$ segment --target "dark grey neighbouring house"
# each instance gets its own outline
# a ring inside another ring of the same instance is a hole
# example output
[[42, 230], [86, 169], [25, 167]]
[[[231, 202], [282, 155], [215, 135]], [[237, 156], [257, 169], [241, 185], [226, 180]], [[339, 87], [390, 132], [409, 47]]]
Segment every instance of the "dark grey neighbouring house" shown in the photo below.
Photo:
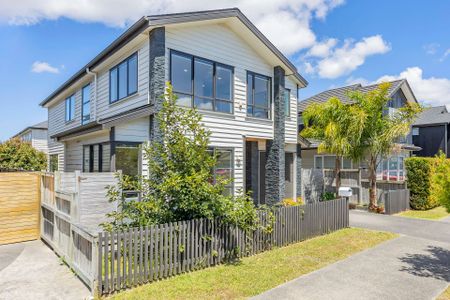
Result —
[[450, 114], [445, 106], [439, 106], [435, 107], [431, 107], [424, 110], [413, 125], [412, 134], [413, 144], [422, 148], [420, 151], [414, 151], [414, 155], [424, 157], [433, 157], [441, 151], [445, 153], [448, 159], [450, 157], [450, 137], [448, 133], [450, 128]]
[[[335, 164], [335, 155], [331, 153], [318, 153], [319, 141], [311, 140], [299, 137], [299, 141], [301, 145], [301, 159], [302, 163], [301, 170], [301, 193], [304, 198], [318, 200], [325, 191], [335, 192], [334, 172]], [[411, 134], [398, 142], [399, 150], [380, 161], [377, 173], [378, 199], [380, 200], [384, 191], [402, 189], [406, 188], [406, 176], [404, 160], [411, 155], [412, 151], [421, 150], [412, 143], [412, 135]], [[353, 188], [353, 197], [349, 200], [363, 205], [369, 202], [369, 187], [367, 167], [366, 162], [355, 162], [344, 158], [342, 162], [342, 173], [341, 185]], [[325, 103], [330, 97], [338, 97], [343, 103], [351, 104], [352, 102], [347, 95], [349, 91], [359, 91], [365, 93], [378, 88], [377, 84], [365, 86], [358, 84], [342, 87], [325, 91], [299, 102], [298, 108], [299, 118], [299, 133], [304, 129], [302, 114], [311, 103]], [[416, 103], [417, 101], [406, 79], [391, 81], [389, 92], [390, 100], [386, 109], [386, 114], [391, 114], [408, 102]]]

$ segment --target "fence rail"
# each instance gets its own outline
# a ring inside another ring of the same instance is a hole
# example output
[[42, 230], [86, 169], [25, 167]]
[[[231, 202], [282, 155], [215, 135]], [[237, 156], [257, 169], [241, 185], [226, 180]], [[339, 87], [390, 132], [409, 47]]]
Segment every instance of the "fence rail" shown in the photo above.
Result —
[[[268, 250], [274, 247], [280, 247], [343, 228], [348, 227], [349, 223], [347, 201], [342, 199], [294, 207], [280, 208], [275, 211], [275, 220], [271, 231], [260, 229], [250, 233], [235, 227], [223, 224], [220, 219], [199, 219], [175, 222], [142, 228], [134, 228], [119, 232], [104, 232], [99, 234], [98, 243], [97, 280], [98, 290], [101, 295], [186, 272], [219, 264], [229, 259], [248, 256]], [[263, 225], [271, 224], [267, 213], [260, 212], [259, 217]]]
[[395, 214], [409, 209], [410, 207], [410, 190], [408, 189], [398, 189], [400, 190], [396, 190], [386, 191], [383, 196], [384, 196], [385, 213], [389, 215]]

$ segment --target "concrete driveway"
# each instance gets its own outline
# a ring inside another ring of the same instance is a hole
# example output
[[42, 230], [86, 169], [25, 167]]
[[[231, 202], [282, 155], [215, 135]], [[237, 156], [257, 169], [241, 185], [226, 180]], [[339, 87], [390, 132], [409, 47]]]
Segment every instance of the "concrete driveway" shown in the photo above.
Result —
[[91, 296], [88, 288], [71, 272], [67, 266], [61, 264], [60, 259], [44, 244], [39, 240], [35, 241], [6, 245], [0, 246], [0, 300], [19, 299], [53, 299], [76, 300], [87, 299]]
[[433, 299], [443, 291], [450, 282], [450, 224], [445, 222], [419, 220], [406, 218], [370, 214], [365, 212], [354, 211], [350, 213], [350, 226], [395, 232], [401, 234], [400, 237], [383, 243], [371, 249], [366, 250], [343, 260], [279, 286], [254, 298], [256, 299], [401, 299]]

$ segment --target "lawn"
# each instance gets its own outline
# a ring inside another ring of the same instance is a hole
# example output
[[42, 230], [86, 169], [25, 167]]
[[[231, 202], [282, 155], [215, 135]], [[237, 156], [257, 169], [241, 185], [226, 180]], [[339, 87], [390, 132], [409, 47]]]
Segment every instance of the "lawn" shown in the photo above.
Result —
[[236, 264], [222, 265], [185, 274], [161, 281], [145, 285], [113, 295], [111, 299], [227, 299], [244, 298], [256, 295], [304, 274], [308, 273], [345, 258], [355, 253], [374, 246], [384, 241], [394, 238], [396, 234], [353, 228], [349, 228], [285, 247], [276, 249], [243, 259]]
[[435, 220], [442, 219], [442, 218], [450, 216], [450, 215], [446, 210], [444, 207], [440, 206], [429, 210], [422, 211], [416, 210], [411, 210], [403, 212], [398, 214], [398, 216], [414, 218], [425, 219]]
[[449, 300], [450, 298], [450, 285], [441, 295], [437, 297], [437, 300]]

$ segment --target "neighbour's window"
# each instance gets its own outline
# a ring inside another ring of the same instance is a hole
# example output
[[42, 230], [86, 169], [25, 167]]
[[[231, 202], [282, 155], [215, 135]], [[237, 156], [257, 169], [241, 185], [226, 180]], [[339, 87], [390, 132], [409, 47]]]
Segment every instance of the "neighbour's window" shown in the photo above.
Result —
[[65, 121], [68, 122], [74, 120], [75, 116], [75, 95], [70, 95], [72, 96], [67, 97], [65, 101]]
[[[336, 163], [336, 156], [334, 155], [316, 155], [315, 158], [315, 169], [335, 169]], [[352, 169], [352, 163], [351, 159], [345, 157], [341, 159], [341, 169]]]
[[58, 171], [58, 167], [59, 155], [57, 154], [51, 154], [53, 155], [49, 155], [49, 171], [52, 172]]
[[404, 161], [405, 157], [402, 155], [395, 155], [385, 159], [384, 159], [378, 164], [377, 171], [377, 180], [394, 181], [401, 181], [405, 180], [405, 168]]
[[412, 130], [412, 135], [414, 136], [418, 136], [419, 134], [419, 127], [413, 127]]
[[138, 60], [137, 53], [135, 53], [110, 70], [110, 89], [109, 91], [110, 103], [112, 103], [129, 96], [137, 92], [138, 65], [137, 67]]
[[[215, 154], [217, 159], [216, 166], [212, 169], [214, 181], [219, 177], [227, 179], [233, 179], [233, 150], [229, 149], [214, 148], [214, 149], [209, 150], [211, 154]], [[233, 194], [233, 182], [229, 182], [225, 187], [224, 194], [229, 195]]]
[[82, 90], [82, 124], [85, 124], [90, 121], [90, 85], [86, 85]]
[[251, 72], [247, 72], [247, 115], [253, 117], [266, 119], [270, 118], [270, 108], [271, 86], [271, 78], [263, 75], [256, 74]]
[[286, 117], [290, 117], [290, 89], [285, 89], [284, 93], [285, 109], [285, 115]]
[[171, 53], [171, 65], [170, 72], [173, 89], [178, 98], [177, 101], [180, 106], [191, 107], [196, 107], [202, 110], [207, 110], [228, 113], [232, 113], [233, 109], [232, 107], [233, 101], [232, 97], [233, 79], [233, 68], [216, 62], [186, 54], [173, 51]]
[[140, 157], [141, 149], [139, 144], [131, 143], [119, 143], [115, 145], [115, 164], [116, 170], [121, 170], [123, 175], [136, 176], [140, 175]]

